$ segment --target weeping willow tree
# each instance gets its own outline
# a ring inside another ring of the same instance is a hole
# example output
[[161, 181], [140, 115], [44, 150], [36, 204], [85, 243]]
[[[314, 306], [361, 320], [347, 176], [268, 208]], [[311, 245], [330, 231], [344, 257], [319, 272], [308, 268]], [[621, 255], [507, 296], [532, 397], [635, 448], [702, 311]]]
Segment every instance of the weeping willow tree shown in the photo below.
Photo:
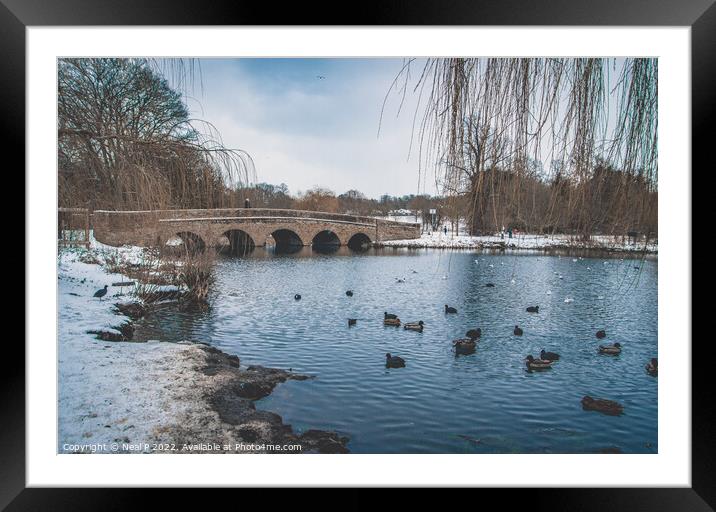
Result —
[[414, 122], [421, 171], [434, 168], [437, 186], [457, 203], [469, 205], [464, 213], [473, 234], [509, 226], [541, 232], [558, 230], [588, 236], [594, 233], [624, 234], [628, 230], [656, 233], [656, 215], [658, 164], [657, 141], [657, 59], [640, 58], [616, 59], [592, 58], [454, 58], [450, 59], [428, 59], [413, 80], [414, 60], [406, 61], [388, 93], [402, 95], [401, 104], [411, 89], [419, 97]]
[[193, 64], [176, 61], [104, 58], [100, 59], [59, 59], [58, 64], [58, 144], [59, 206], [126, 210], [176, 208], [208, 208], [240, 205], [236, 190], [250, 181], [254, 173], [253, 162], [247, 153], [225, 147], [215, 127], [206, 121], [190, 118], [182, 94], [170, 86], [163, 74], [172, 75], [179, 88], [188, 87], [194, 76]]

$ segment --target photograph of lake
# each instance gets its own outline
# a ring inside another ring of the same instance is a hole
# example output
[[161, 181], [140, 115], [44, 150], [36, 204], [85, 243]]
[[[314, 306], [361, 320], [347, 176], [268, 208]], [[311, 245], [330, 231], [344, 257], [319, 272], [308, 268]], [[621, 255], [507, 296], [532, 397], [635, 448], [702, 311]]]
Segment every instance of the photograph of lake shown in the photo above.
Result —
[[57, 60], [58, 453], [185, 454], [195, 453], [426, 454], [658, 454], [658, 59], [638, 57], [455, 58], [61, 58]]

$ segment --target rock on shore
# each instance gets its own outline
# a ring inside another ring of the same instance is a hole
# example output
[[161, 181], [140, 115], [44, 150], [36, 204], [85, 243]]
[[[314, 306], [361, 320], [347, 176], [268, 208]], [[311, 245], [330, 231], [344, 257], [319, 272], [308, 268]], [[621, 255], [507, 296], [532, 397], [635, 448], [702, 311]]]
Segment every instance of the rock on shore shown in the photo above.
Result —
[[[241, 452], [240, 444], [265, 445], [300, 445], [301, 449], [290, 453], [347, 453], [346, 443], [349, 439], [332, 432], [309, 430], [301, 434], [296, 434], [289, 425], [285, 425], [279, 415], [271, 412], [256, 410], [254, 401], [270, 394], [277, 385], [288, 380], [304, 380], [312, 377], [277, 369], [253, 365], [241, 370], [239, 357], [226, 354], [213, 347], [198, 345], [204, 360], [194, 368], [203, 376], [198, 383], [202, 393], [202, 400], [212, 410], [203, 417], [188, 417], [166, 433], [178, 444], [195, 442], [197, 430], [202, 432], [202, 436], [217, 443], [234, 447], [227, 452]], [[250, 449], [252, 453], [268, 452], [276, 453], [268, 449]], [[198, 421], [202, 425], [199, 430], [195, 426]]]

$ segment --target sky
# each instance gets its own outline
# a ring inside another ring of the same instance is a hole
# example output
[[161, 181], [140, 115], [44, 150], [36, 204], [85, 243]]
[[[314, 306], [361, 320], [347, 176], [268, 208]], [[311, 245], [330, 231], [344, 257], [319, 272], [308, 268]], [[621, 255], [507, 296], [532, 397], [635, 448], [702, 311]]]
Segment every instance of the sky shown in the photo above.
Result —
[[410, 155], [413, 116], [417, 103], [417, 95], [408, 94], [399, 116], [400, 98], [396, 93], [390, 96], [381, 122], [381, 110], [385, 97], [405, 62], [399, 59], [203, 59], [199, 62], [201, 83], [186, 98], [191, 115], [211, 123], [218, 129], [226, 147], [247, 151], [255, 163], [256, 182], [285, 183], [293, 195], [319, 185], [339, 194], [354, 188], [371, 197], [378, 198], [383, 194], [398, 195], [436, 192], [433, 174], [419, 173], [417, 150]]

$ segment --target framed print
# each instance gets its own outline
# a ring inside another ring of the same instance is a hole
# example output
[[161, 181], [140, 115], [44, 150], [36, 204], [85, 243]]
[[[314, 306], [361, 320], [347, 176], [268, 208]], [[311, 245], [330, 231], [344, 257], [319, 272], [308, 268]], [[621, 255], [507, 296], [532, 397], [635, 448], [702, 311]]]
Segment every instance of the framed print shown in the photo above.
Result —
[[692, 341], [691, 164], [704, 154], [713, 100], [714, 8], [709, 1], [645, 7], [636, 2], [547, 4], [417, 3], [404, 12], [391, 2], [358, 11], [350, 21], [266, 11], [256, 6], [211, 4], [198, 16], [193, 6], [158, 2], [156, 9], [106, 2], [2, 2], [3, 81], [8, 147], [26, 146], [26, 347], [6, 374], [2, 504], [12, 510], [128, 501], [118, 488], [100, 496], [76, 487], [516, 487], [535, 507], [574, 509], [710, 510], [714, 503], [706, 347]]

